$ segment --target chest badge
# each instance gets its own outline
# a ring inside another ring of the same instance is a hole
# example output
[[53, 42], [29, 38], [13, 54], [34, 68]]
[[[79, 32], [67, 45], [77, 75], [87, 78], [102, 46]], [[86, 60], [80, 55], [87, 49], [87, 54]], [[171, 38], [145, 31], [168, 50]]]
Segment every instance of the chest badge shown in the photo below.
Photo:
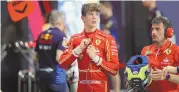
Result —
[[43, 34], [39, 37], [42, 39], [47, 40], [51, 40], [52, 39], [52, 35], [50, 34]]
[[148, 55], [152, 53], [150, 50], [147, 50], [145, 53], [145, 55]]
[[97, 39], [96, 40], [96, 45], [99, 45], [101, 42], [101, 40]]
[[171, 51], [172, 50], [168, 49], [165, 51], [165, 55], [166, 53], [167, 55], [171, 53]]

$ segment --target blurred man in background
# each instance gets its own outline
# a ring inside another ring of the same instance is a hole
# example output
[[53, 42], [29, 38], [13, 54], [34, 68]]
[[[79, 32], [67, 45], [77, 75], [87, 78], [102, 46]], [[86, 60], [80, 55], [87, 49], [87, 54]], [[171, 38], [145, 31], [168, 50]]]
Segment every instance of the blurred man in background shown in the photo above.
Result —
[[148, 57], [152, 70], [150, 76], [152, 78], [152, 82], [147, 89], [148, 90], [152, 92], [178, 92], [177, 87], [178, 85], [174, 83], [171, 82], [174, 81], [169, 79], [171, 78], [170, 74], [167, 74], [166, 77], [163, 77], [162, 68], [168, 66], [179, 66], [179, 47], [175, 44], [174, 44], [167, 38], [170, 38], [174, 35], [171, 21], [166, 18], [167, 17], [159, 16], [161, 17], [156, 17], [152, 20], [151, 33], [153, 44], [148, 46], [145, 46], [140, 54], [145, 55]]
[[78, 92], [109, 92], [109, 87], [108, 83], [107, 74], [108, 73], [115, 75], [117, 74], [119, 67], [118, 51], [117, 48], [116, 43], [113, 37], [97, 29], [97, 25], [99, 21], [99, 5], [95, 3], [91, 3], [87, 4], [82, 5], [82, 17], [81, 17], [84, 23], [84, 31], [79, 34], [73, 35], [67, 45], [68, 46], [60, 58], [59, 62], [61, 66], [61, 67], [66, 68], [70, 65], [77, 59], [78, 61], [79, 73]]
[[39, 80], [39, 87], [41, 92], [66, 92], [66, 77], [65, 70], [61, 68], [57, 62], [61, 55], [62, 55], [63, 51], [65, 48], [63, 45], [63, 41], [65, 37], [65, 35], [63, 31], [65, 30], [64, 15], [60, 12], [57, 10], [53, 10], [50, 15], [49, 19], [49, 23], [51, 24], [50, 28], [45, 31], [42, 32], [39, 36], [36, 43], [37, 44], [35, 49], [37, 52], [39, 59], [38, 58], [39, 64], [39, 72], [37, 73]]
[[113, 8], [110, 2], [103, 1], [105, 2], [101, 2], [100, 9], [101, 14], [100, 19], [101, 17], [100, 22], [100, 24], [101, 30], [108, 34], [112, 35], [115, 39], [116, 41], [116, 43], [118, 43], [118, 39], [117, 36], [118, 38], [117, 31], [118, 31], [117, 28], [118, 25], [115, 17], [113, 14]]
[[[150, 1], [148, 1], [144, 0], [143, 2], [142, 0], [143, 7], [144, 5], [145, 9], [146, 7], [149, 13], [148, 18], [148, 24], [147, 22], [148, 26], [148, 31], [149, 31], [151, 27], [151, 23], [152, 19], [156, 17], [163, 16], [164, 15], [157, 7], [156, 0]], [[170, 40], [171, 41], [174, 43], [176, 43], [176, 40], [175, 35], [171, 37]], [[148, 36], [151, 40], [151, 44], [152, 43], [152, 39], [150, 35]]]
[[150, 13], [149, 17], [149, 21], [153, 21], [151, 20], [155, 17], [158, 17], [162, 15], [163, 15], [161, 11], [157, 8], [156, 3], [156, 1], [155, 0], [151, 1], [147, 1], [146, 0], [142, 1], [143, 6], [147, 8]]
[[[105, 2], [101, 2], [100, 8], [101, 16], [101, 20], [100, 22], [102, 23], [100, 23], [102, 31], [103, 31], [108, 34], [112, 35], [115, 39], [115, 40], [117, 44], [119, 49], [118, 37], [117, 30], [118, 32], [117, 27], [118, 25], [116, 19], [113, 14], [113, 10], [112, 10], [113, 8], [110, 2], [103, 1]], [[119, 83], [120, 79], [119, 73], [118, 71], [117, 75], [113, 76], [110, 75], [112, 81], [112, 85], [114, 90], [114, 92], [119, 92], [120, 88], [120, 81]]]
[[[77, 90], [79, 76], [78, 65], [77, 61], [75, 61], [71, 66], [66, 69], [65, 68], [66, 73], [67, 77], [66, 75], [67, 79], [67, 87], [66, 92], [76, 92]], [[45, 14], [44, 19], [44, 24], [42, 29], [44, 30], [42, 31], [46, 31], [51, 27], [52, 27], [51, 23], [49, 23], [49, 20], [50, 14]], [[68, 41], [67, 38], [65, 39], [63, 39], [63, 44], [65, 48]]]
[[[148, 26], [148, 30], [145, 31], [148, 31], [150, 33], [151, 25], [152, 25], [151, 22], [153, 18], [158, 17], [163, 15], [161, 11], [157, 8], [156, 3], [156, 1], [155, 0], [153, 1], [149, 1], [143, 0], [145, 1], [142, 1], [143, 6], [146, 8], [147, 8], [148, 12], [149, 12], [147, 24]], [[150, 34], [148, 36], [150, 39], [150, 43], [152, 43], [152, 39]]]

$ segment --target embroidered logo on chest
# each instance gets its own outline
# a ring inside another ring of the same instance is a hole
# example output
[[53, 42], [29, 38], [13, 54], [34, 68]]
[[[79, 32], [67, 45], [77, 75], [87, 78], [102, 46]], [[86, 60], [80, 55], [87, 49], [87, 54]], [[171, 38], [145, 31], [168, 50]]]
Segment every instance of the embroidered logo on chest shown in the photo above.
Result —
[[171, 53], [171, 51], [172, 50], [168, 49], [164, 51], [166, 53], [164, 54], [168, 54], [167, 55]]
[[172, 64], [171, 60], [170, 59], [166, 57], [166, 59], [165, 57], [161, 63], [163, 66], [169, 65]]
[[96, 40], [96, 45], [99, 45], [101, 42], [101, 40], [97, 39]]
[[148, 49], [145, 53], [146, 56], [152, 53], [153, 52], [149, 50]]
[[166, 58], [162, 61], [165, 63], [168, 63], [169, 62], [168, 58]]

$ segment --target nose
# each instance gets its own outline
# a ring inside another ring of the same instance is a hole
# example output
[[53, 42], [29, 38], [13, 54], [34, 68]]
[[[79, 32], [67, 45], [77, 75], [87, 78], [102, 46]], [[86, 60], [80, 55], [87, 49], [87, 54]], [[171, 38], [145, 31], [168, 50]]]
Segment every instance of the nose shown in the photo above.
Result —
[[97, 16], [94, 12], [93, 14], [93, 19], [96, 19], [97, 17]]
[[152, 35], [156, 34], [156, 30], [154, 28], [151, 32], [151, 36]]
[[96, 15], [93, 15], [93, 19], [96, 19]]

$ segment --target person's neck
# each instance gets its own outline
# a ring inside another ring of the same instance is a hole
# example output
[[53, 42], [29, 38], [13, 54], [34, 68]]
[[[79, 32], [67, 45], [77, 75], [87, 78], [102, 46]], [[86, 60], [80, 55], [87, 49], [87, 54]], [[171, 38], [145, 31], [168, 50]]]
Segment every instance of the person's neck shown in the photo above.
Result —
[[89, 33], [96, 32], [94, 31], [98, 28], [94, 27], [90, 28], [91, 27], [85, 27], [84, 30], [85, 28], [85, 32]]
[[63, 29], [61, 27], [57, 26], [51, 26], [57, 28], [61, 31], [63, 32]]
[[148, 9], [149, 9], [149, 12], [152, 12], [155, 8], [156, 10], [156, 4], [151, 5]]
[[163, 46], [167, 40], [167, 39], [164, 40], [160, 42], [157, 42], [155, 43], [157, 48], [159, 48]]

